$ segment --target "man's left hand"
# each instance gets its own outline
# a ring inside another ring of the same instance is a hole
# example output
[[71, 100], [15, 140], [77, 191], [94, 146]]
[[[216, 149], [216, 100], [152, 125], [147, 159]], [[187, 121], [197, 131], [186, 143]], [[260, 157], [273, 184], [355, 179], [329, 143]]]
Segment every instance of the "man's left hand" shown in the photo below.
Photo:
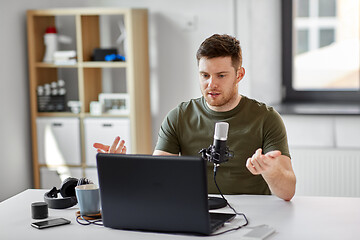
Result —
[[296, 178], [291, 164], [291, 160], [288, 156], [282, 155], [280, 151], [277, 150], [262, 154], [262, 150], [263, 149], [259, 148], [252, 157], [247, 159], [246, 166], [251, 173], [255, 175], [261, 175], [267, 183], [272, 193], [283, 199], [288, 201], [291, 200], [295, 193]]
[[278, 165], [277, 157], [281, 156], [281, 152], [277, 150], [269, 152], [265, 154], [262, 154], [262, 150], [260, 147], [254, 154], [251, 158], [248, 158], [246, 165], [246, 166], [251, 173], [255, 175], [264, 174], [270, 174], [273, 172], [275, 172]]

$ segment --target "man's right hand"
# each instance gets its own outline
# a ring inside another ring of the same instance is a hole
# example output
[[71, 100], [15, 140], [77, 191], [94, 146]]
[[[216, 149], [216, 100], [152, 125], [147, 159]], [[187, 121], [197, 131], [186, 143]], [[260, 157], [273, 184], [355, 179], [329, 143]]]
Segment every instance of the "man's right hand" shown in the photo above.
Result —
[[117, 136], [114, 141], [110, 148], [110, 146], [99, 143], [94, 143], [93, 146], [94, 147], [96, 148], [98, 153], [111, 153], [126, 154], [126, 150], [125, 141], [123, 140], [120, 141], [120, 138], [121, 137]]

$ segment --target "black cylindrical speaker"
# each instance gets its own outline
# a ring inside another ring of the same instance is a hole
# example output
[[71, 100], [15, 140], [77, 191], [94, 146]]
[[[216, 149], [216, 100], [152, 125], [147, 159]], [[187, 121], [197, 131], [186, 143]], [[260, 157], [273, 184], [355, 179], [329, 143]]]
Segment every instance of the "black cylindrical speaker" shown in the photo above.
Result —
[[44, 202], [35, 202], [31, 204], [31, 208], [32, 216], [33, 219], [43, 219], [48, 217], [48, 204]]

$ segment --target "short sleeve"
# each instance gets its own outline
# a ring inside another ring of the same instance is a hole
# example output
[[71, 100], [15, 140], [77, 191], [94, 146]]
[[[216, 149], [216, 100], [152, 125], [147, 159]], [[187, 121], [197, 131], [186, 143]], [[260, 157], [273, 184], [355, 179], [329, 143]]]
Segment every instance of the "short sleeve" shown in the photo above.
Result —
[[179, 108], [174, 108], [176, 109], [171, 110], [164, 119], [161, 125], [158, 135], [158, 140], [155, 149], [163, 151], [174, 154], [178, 154], [180, 151], [180, 146], [178, 134], [179, 129], [178, 128]]
[[271, 151], [278, 150], [284, 155], [290, 157], [291, 157], [290, 154], [288, 146], [287, 135], [285, 126], [282, 120], [280, 115], [277, 111], [273, 109], [273, 110], [269, 111], [265, 119], [263, 127], [264, 138], [263, 143], [263, 152], [266, 153]]

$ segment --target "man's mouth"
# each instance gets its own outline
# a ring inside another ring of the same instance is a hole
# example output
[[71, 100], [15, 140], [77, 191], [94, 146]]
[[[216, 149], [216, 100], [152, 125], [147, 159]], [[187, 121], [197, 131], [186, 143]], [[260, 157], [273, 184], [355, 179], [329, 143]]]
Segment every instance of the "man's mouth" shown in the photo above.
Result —
[[213, 97], [215, 97], [221, 94], [217, 92], [209, 92], [208, 94]]

